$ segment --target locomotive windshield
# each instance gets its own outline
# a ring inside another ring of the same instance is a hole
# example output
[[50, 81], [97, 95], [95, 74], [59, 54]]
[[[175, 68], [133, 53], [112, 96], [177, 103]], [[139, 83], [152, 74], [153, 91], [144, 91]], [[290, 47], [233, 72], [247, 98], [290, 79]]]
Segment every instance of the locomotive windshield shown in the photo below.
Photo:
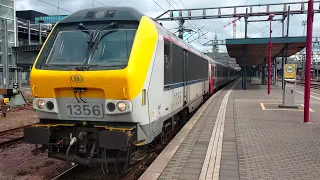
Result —
[[[101, 39], [96, 46], [96, 48], [86, 65], [91, 66], [103, 66], [107, 67], [116, 66], [127, 66], [128, 61], [136, 31], [136, 29], [120, 29], [114, 30], [103, 30], [100, 34]], [[78, 66], [85, 65], [86, 61], [89, 47], [88, 48], [89, 38], [90, 34], [80, 30], [73, 30], [69, 31], [60, 31], [57, 36], [45, 64], [48, 65], [65, 65]]]

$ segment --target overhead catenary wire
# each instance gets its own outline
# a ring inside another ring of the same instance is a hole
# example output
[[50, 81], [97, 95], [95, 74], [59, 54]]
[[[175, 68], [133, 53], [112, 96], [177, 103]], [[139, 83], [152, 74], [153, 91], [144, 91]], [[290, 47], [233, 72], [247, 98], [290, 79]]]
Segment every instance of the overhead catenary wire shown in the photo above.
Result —
[[[257, 33], [261, 34], [261, 32], [267, 30], [264, 28], [266, 28], [270, 26], [269, 24], [265, 25], [263, 28], [259, 29], [256, 27], [250, 24], [248, 24], [255, 28], [259, 30], [258, 31], [254, 33], [247, 37], [249, 37], [249, 38], [253, 36], [254, 35], [258, 34]], [[282, 22], [280, 20], [279, 22], [273, 25], [272, 27], [274, 27], [280, 23]], [[266, 32], [263, 32], [264, 35]]]
[[[204, 34], [204, 32], [200, 29], [202, 28], [199, 28], [197, 24], [196, 25], [195, 20], [194, 20], [190, 22], [194, 22], [192, 23], [196, 26], [196, 30], [197, 28], [199, 33], [199, 29], [202, 34]], [[187, 9], [184, 5], [181, 0], [179, 0], [182, 6], [186, 9]], [[172, 0], [176, 5], [179, 9], [179, 6], [174, 2], [176, 1]], [[207, 38], [208, 38], [206, 35], [204, 36]], [[189, 23], [191, 25], [188, 21], [186, 22]]]
[[[167, 0], [166, 0], [169, 5], [175, 10], [177, 9]], [[179, 7], [173, 0], [173, 4], [174, 2], [178, 9]], [[192, 26], [187, 20], [187, 23], [193, 27], [194, 28], [196, 27]]]
[[[198, 25], [194, 25], [197, 27], [193, 27], [195, 26], [193, 25], [189, 22], [187, 20], [187, 22], [191, 27], [195, 29], [200, 29], [196, 26]], [[167, 2], [168, 4], [169, 2], [170, 7], [171, 5], [174, 10], [176, 10], [176, 8], [167, 0], [166, 0]], [[179, 10], [179, 7], [175, 1], [173, 0], [172, 1], [177, 7]], [[185, 14], [184, 11], [183, 14]], [[182, 5], [185, 7], [183, 4]], [[181, 1], [180, 0], [180, 2], [181, 2]], [[203, 32], [202, 31], [202, 33], [203, 33]]]
[[164, 11], [167, 11], [159, 5], [155, 0], [152, 1], [160, 8]]
[[[241, 38], [242, 36], [241, 22], [241, 18], [238, 18], [233, 20], [232, 19], [233, 23], [231, 23], [237, 25], [235, 24], [237, 20], [238, 21], [239, 19], [240, 24], [240, 28]], [[225, 27], [230, 25], [230, 20], [233, 18], [237, 18], [235, 17], [230, 17], [227, 22], [225, 26]], [[246, 8], [247, 7], [244, 7], [241, 12], [240, 14], [244, 13], [243, 12]], [[247, 0], [244, 6], [246, 6], [248, 2], [248, 0]]]
[[[152, 1], [161, 9], [165, 12], [166, 10], [162, 7], [154, 0]], [[178, 23], [177, 21], [178, 25], [180, 24]]]
[[204, 26], [203, 26], [197, 30], [197, 32], [195, 31], [193, 31], [193, 33], [185, 40], [188, 41], [188, 39], [192, 37], [192, 36], [200, 31]]
[[[194, 22], [193, 23], [196, 27], [197, 28], [199, 29], [198, 25], [196, 23], [194, 19], [193, 21], [190, 22]], [[179, 1], [184, 8], [187, 9], [184, 5], [182, 1], [180, 0]], [[179, 9], [179, 6], [174, 2], [176, 1], [172, 0], [178, 7]], [[203, 32], [202, 31], [202, 33], [203, 33]]]
[[196, 38], [189, 42], [190, 43], [196, 40], [197, 39], [198, 39], [203, 36], [207, 34], [209, 32], [207, 32], [201, 35], [197, 38]]
[[[194, 21], [196, 20], [194, 20], [190, 22], [193, 22], [194, 25], [193, 25], [187, 21], [188, 24], [192, 27], [198, 30], [194, 31], [192, 32], [194, 33], [190, 33], [192, 34], [188, 37], [186, 41], [189, 43], [194, 42], [192, 41], [198, 40], [200, 44], [201, 44], [199, 40], [200, 40], [200, 37], [205, 36], [205, 40], [206, 39], [209, 37], [206, 34], [209, 32], [205, 33], [201, 30], [204, 27], [199, 28], [197, 24]], [[188, 39], [189, 39], [196, 34], [198, 34], [200, 35], [198, 37], [194, 39], [190, 42]], [[180, 8], [178, 4], [173, 0], [173, 3], [177, 6], [178, 10]], [[179, 0], [182, 6], [186, 9], [187, 9], [184, 5], [181, 0]], [[199, 30], [202, 33], [200, 34], [199, 34]], [[185, 14], [185, 12], [181, 12], [184, 14]], [[195, 26], [197, 27], [194, 27]]]
[[108, 6], [101, 2], [97, 0], [93, 0], [96, 2], [106, 7], [108, 7]]
[[[256, 34], [259, 33], [261, 33], [261, 31], [270, 26], [268, 25], [270, 24], [265, 25], [263, 28], [259, 29], [256, 27], [251, 24], [248, 24], [256, 28], [257, 29], [258, 29], [258, 31], [251, 35], [249, 36], [251, 37]], [[280, 21], [279, 22], [273, 25], [272, 27], [274, 27], [282, 22]], [[268, 28], [267, 32], [263, 32], [264, 35], [266, 33], [270, 30]], [[285, 21], [282, 23], [286, 24], [286, 21]], [[299, 10], [300, 6], [299, 6], [297, 10]], [[283, 26], [286, 28], [287, 28], [287, 26]], [[290, 15], [293, 16], [293, 14]], [[253, 18], [252, 16], [251, 18]]]
[[37, 0], [41, 2], [52, 6], [63, 10], [68, 12], [73, 13], [73, 12], [68, 10], [64, 8], [62, 8], [58, 6], [47, 2], [42, 0]]

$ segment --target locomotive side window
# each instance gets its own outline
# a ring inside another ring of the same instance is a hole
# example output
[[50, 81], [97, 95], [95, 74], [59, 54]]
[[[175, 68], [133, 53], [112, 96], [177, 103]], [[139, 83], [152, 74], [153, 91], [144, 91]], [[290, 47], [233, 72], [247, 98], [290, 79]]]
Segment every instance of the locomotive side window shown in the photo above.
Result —
[[194, 53], [189, 53], [188, 66], [188, 81], [190, 81], [194, 80], [199, 79], [199, 74], [200, 74], [201, 77], [201, 74], [199, 73], [196, 72], [201, 72], [202, 68], [200, 70], [199, 68], [199, 64], [201, 64], [197, 60], [198, 57], [193, 54]]
[[165, 41], [164, 46], [164, 85], [171, 84], [172, 82], [172, 69], [171, 71], [172, 67], [171, 58], [170, 47], [170, 43], [169, 41]]
[[174, 44], [172, 44], [172, 83], [178, 83], [183, 82], [183, 64], [184, 60], [183, 53], [183, 49], [180, 47]]

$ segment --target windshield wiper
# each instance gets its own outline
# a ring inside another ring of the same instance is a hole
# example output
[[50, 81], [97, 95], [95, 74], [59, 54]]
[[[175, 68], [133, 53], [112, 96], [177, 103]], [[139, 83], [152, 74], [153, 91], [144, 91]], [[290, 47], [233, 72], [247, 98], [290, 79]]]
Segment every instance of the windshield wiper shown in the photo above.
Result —
[[45, 64], [43, 65], [39, 68], [44, 69], [56, 69], [57, 68], [62, 69], [66, 69], [71, 71], [71, 67], [70, 67], [66, 65], [51, 64]]
[[79, 23], [78, 26], [80, 29], [85, 29], [81, 31], [88, 33], [89, 34], [91, 34], [91, 33], [90, 29], [83, 25], [83, 23]]
[[93, 55], [96, 49], [96, 47], [100, 42], [101, 39], [105, 36], [111, 33], [115, 32], [117, 31], [111, 31], [107, 33], [100, 38], [99, 37], [101, 32], [104, 30], [117, 27], [118, 26], [117, 23], [113, 22], [112, 23], [101, 29], [99, 29], [95, 30], [93, 34], [90, 34], [90, 37], [88, 43], [88, 50], [87, 59], [85, 63], [86, 65], [89, 62]]
[[87, 53], [85, 62], [83, 66], [76, 67], [76, 70], [88, 70], [89, 68], [87, 67], [88, 63], [91, 59], [95, 51], [97, 46], [100, 42], [102, 38], [111, 33], [116, 32], [116, 30], [112, 31], [110, 31], [105, 34], [100, 38], [99, 37], [101, 32], [104, 30], [117, 27], [118, 25], [117, 23], [113, 22], [108, 25], [107, 26], [100, 29], [97, 29], [93, 32], [82, 23], [79, 23], [78, 26], [81, 30], [82, 29], [84, 30], [82, 31], [89, 34], [88, 45], [88, 51]]
[[119, 31], [117, 30], [112, 30], [110, 31], [109, 31], [101, 36], [95, 43], [93, 48], [95, 48], [93, 50], [95, 51], [97, 45], [99, 45], [100, 41], [106, 36], [110, 34]]
[[88, 70], [92, 68], [94, 69], [95, 68], [107, 68], [120, 67], [122, 69], [127, 65], [91, 65], [87, 66], [88, 68]]

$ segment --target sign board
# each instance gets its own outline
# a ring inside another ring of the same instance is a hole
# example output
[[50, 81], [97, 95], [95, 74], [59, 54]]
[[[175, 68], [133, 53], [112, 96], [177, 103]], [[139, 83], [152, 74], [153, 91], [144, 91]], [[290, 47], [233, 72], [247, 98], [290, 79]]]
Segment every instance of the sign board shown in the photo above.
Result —
[[296, 64], [285, 64], [284, 78], [287, 79], [296, 79]]
[[8, 99], [10, 98], [4, 98], [4, 103], [7, 104], [8, 104], [10, 100]]

